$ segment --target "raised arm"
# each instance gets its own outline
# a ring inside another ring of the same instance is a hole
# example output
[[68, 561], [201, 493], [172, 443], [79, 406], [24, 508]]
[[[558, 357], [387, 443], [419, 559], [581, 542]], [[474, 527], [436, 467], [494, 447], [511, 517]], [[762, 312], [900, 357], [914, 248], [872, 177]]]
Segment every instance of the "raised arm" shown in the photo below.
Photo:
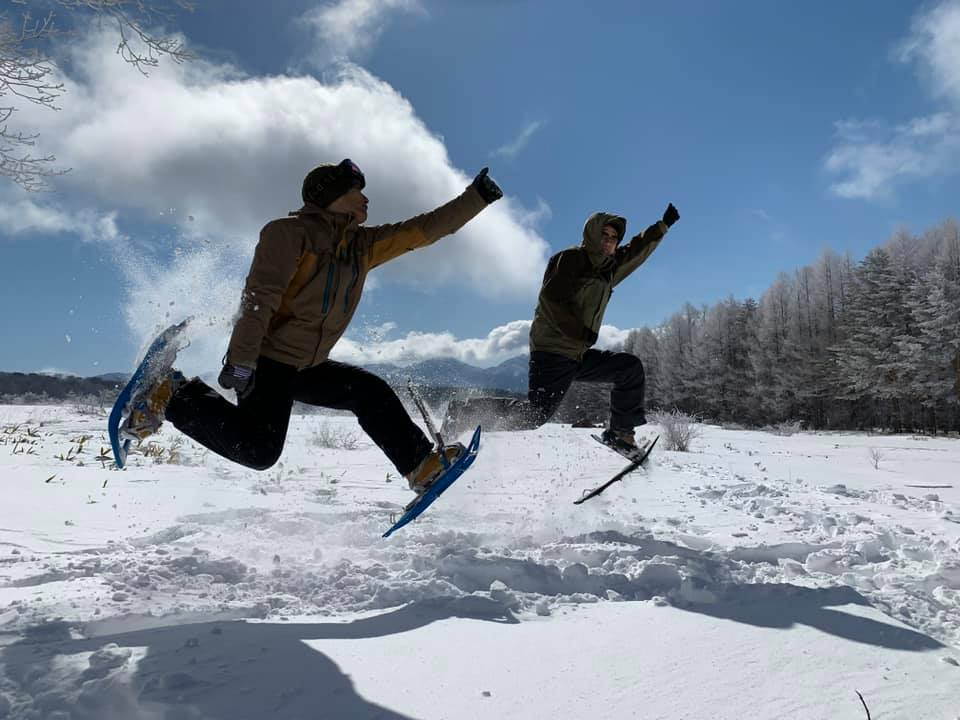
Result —
[[664, 213], [663, 218], [632, 238], [630, 242], [618, 248], [615, 255], [616, 265], [613, 276], [613, 284], [617, 285], [644, 262], [649, 257], [659, 244], [667, 232], [670, 226], [679, 219], [679, 213], [671, 202]]
[[370, 248], [370, 268], [376, 267], [409, 251], [430, 245], [442, 237], [456, 232], [491, 203], [502, 197], [502, 191], [488, 175], [488, 169], [484, 168], [461, 195], [432, 211], [417, 216], [400, 223], [382, 225], [361, 229], [368, 234], [367, 240]]

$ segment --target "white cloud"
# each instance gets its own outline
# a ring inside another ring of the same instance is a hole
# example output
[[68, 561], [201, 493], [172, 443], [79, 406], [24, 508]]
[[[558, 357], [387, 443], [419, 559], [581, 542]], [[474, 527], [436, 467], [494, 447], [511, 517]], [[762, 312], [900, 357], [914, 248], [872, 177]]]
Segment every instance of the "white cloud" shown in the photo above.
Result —
[[955, 104], [960, 104], [960, 0], [946, 0], [928, 11], [919, 13], [913, 20], [910, 36], [900, 45], [899, 59], [904, 62], [919, 61], [922, 71], [929, 76], [935, 94]]
[[[218, 324], [227, 307], [234, 308], [260, 227], [300, 205], [300, 184], [305, 173], [317, 163], [351, 157], [365, 170], [372, 223], [401, 220], [440, 205], [464, 190], [481, 164], [466, 173], [452, 166], [443, 142], [426, 128], [409, 102], [392, 87], [357, 66], [345, 65], [324, 82], [309, 76], [248, 77], [231, 67], [197, 60], [183, 65], [163, 63], [146, 79], [114, 57], [115, 38], [95, 33], [85, 45], [73, 48], [62, 111], [23, 107], [21, 121], [40, 132], [43, 149], [74, 170], [55, 182], [76, 206], [117, 208], [121, 225], [126, 218], [174, 225], [183, 250], [206, 275], [136, 257], [148, 273], [131, 268], [132, 306], [146, 313], [145, 298], [159, 307], [181, 302]], [[376, 286], [394, 282], [429, 290], [453, 285], [493, 299], [534, 297], [550, 248], [532, 226], [544, 213], [545, 203], [532, 212], [506, 196], [452, 237], [384, 266], [370, 277]], [[68, 223], [49, 209], [32, 220], [33, 227]]]
[[535, 227], [544, 222], [549, 221], [552, 217], [552, 209], [542, 197], [537, 197], [537, 207], [527, 210], [523, 210], [518, 213], [518, 219], [521, 224], [526, 227]]
[[602, 325], [598, 334], [598, 339], [596, 347], [599, 349], [610, 349], [621, 346], [626, 340], [630, 330], [624, 330], [611, 325]]
[[77, 376], [77, 373], [50, 367], [49, 367], [36, 371], [37, 374], [46, 376], [67, 378]]
[[[527, 320], [516, 320], [493, 329], [484, 338], [458, 338], [450, 332], [438, 333], [408, 332], [404, 337], [395, 339], [369, 338], [360, 342], [350, 337], [343, 338], [336, 347], [332, 357], [340, 361], [363, 364], [372, 363], [388, 363], [403, 366], [430, 359], [449, 358], [480, 367], [494, 366], [508, 359], [529, 352], [528, 339], [531, 322]], [[597, 347], [602, 349], [621, 346], [630, 331], [604, 324], [600, 331]]]
[[30, 234], [74, 234], [90, 242], [113, 242], [121, 237], [116, 224], [116, 212], [100, 213], [92, 210], [69, 211], [52, 204], [39, 201], [33, 198], [40, 196], [26, 196], [18, 189], [7, 186], [0, 195], [0, 227], [7, 236]]
[[529, 320], [519, 320], [494, 328], [485, 338], [458, 338], [449, 332], [437, 333], [409, 332], [403, 338], [360, 341], [347, 337], [343, 338], [334, 349], [333, 358], [344, 362], [363, 363], [390, 363], [403, 366], [428, 359], [441, 358], [453, 358], [472, 365], [487, 367], [528, 351]]
[[915, 62], [920, 73], [928, 78], [933, 96], [945, 104], [945, 109], [892, 126], [881, 121], [846, 120], [836, 124], [836, 142], [825, 161], [826, 169], [842, 178], [831, 185], [831, 191], [840, 197], [870, 199], [889, 196], [898, 182], [955, 174], [960, 163], [960, 0], [946, 0], [931, 9], [918, 13], [912, 23], [910, 35], [899, 47], [897, 57], [901, 62]]
[[340, 0], [317, 6], [305, 13], [300, 20], [316, 37], [316, 45], [310, 59], [319, 68], [339, 60], [354, 59], [370, 50], [383, 31], [390, 15], [400, 12], [426, 14], [419, 0]]
[[495, 150], [492, 155], [504, 157], [511, 159], [520, 153], [527, 145], [535, 133], [542, 127], [544, 123], [540, 121], [534, 121], [526, 125], [521, 132], [515, 139]]
[[899, 126], [889, 127], [877, 122], [863, 123], [847, 121], [836, 124], [837, 143], [824, 162], [827, 169], [845, 178], [835, 183], [830, 187], [837, 196], [848, 198], [876, 199], [890, 195], [896, 182], [911, 179], [919, 179], [955, 173], [960, 155], [960, 116], [944, 113], [927, 117], [915, 118]]

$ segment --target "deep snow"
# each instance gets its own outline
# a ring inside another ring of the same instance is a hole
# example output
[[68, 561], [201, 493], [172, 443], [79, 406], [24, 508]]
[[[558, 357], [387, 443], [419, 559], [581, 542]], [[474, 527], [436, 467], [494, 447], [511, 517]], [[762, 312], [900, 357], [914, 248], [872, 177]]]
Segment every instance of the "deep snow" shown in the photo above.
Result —
[[[148, 453], [135, 454], [124, 472], [97, 458], [105, 446], [105, 419], [66, 408], [0, 406], [0, 718], [489, 718], [866, 718], [856, 691], [863, 693], [873, 718], [960, 718], [960, 443], [957, 439], [836, 433], [774, 434], [707, 427], [689, 454], [655, 450], [652, 465], [579, 507], [572, 500], [622, 467], [623, 459], [589, 439], [590, 431], [555, 425], [524, 433], [487, 433], [474, 467], [419, 520], [385, 541], [379, 537], [411, 493], [351, 417], [295, 416], [281, 464], [261, 474], [225, 462], [165, 427]], [[321, 447], [323, 437], [357, 442], [354, 449]]]

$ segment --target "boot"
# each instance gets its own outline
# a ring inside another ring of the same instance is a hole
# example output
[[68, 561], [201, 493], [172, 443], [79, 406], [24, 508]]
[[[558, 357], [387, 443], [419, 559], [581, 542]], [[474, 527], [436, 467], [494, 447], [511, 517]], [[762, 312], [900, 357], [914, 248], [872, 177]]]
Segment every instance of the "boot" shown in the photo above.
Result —
[[172, 370], [152, 385], [148, 390], [136, 400], [123, 429], [124, 434], [134, 439], [142, 440], [158, 431], [164, 420], [166, 408], [174, 394], [187, 381], [184, 375], [176, 370]]
[[632, 430], [620, 430], [606, 429], [601, 436], [602, 441], [610, 447], [620, 452], [630, 454], [637, 454], [640, 450], [637, 444]]
[[[434, 450], [412, 471], [406, 475], [410, 489], [419, 495], [423, 494], [437, 479], [447, 467], [442, 463], [440, 453]], [[460, 443], [444, 447], [444, 452], [448, 465], [452, 465], [467, 449]]]

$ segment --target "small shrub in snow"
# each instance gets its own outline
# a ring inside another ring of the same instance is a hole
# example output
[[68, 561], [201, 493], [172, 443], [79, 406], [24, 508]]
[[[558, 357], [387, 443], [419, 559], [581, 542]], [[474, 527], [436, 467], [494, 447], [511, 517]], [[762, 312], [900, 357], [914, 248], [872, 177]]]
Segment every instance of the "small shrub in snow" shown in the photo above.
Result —
[[791, 421], [786, 421], [771, 425], [767, 425], [763, 427], [763, 431], [776, 435], [785, 437], [790, 436], [799, 432], [802, 430], [802, 421], [796, 420]]
[[702, 429], [696, 416], [690, 415], [675, 409], [669, 412], [663, 411], [656, 412], [652, 416], [653, 420], [663, 428], [660, 441], [663, 445], [664, 449], [683, 452], [689, 451], [691, 441], [702, 435]]
[[329, 423], [324, 422], [320, 425], [313, 436], [313, 444], [319, 447], [328, 449], [353, 450], [357, 448], [360, 435], [347, 429], [343, 426], [339, 424]]
[[72, 397], [73, 406], [73, 410], [77, 413], [83, 416], [106, 417], [115, 398], [115, 394], [107, 391], [103, 391], [95, 395], [91, 394]]
[[884, 458], [883, 454], [880, 449], [874, 448], [869, 448], [869, 455], [871, 463], [875, 469], [879, 469], [879, 464]]
[[154, 440], [140, 443], [132, 448], [132, 453], [138, 453], [150, 460], [155, 464], [186, 465], [193, 464], [184, 452], [185, 441], [181, 436], [172, 437], [165, 445], [163, 442]]

